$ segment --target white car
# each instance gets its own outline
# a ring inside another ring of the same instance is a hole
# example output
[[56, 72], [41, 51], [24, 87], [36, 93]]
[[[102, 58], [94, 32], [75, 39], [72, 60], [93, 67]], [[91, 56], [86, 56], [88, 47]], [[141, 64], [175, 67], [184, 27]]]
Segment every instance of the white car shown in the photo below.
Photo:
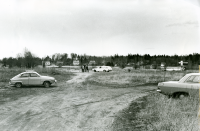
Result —
[[95, 72], [102, 72], [100, 71], [104, 72], [107, 72], [112, 71], [112, 68], [109, 66], [99, 66], [97, 67], [93, 69], [91, 69]]
[[12, 85], [13, 85], [19, 88], [20, 87], [22, 87], [24, 85], [28, 86], [31, 85], [42, 85], [46, 87], [48, 87], [52, 84], [56, 84], [57, 82], [54, 77], [44, 76], [42, 76], [36, 72], [29, 71], [27, 72], [23, 72], [19, 74], [11, 79], [10, 80], [9, 84]]

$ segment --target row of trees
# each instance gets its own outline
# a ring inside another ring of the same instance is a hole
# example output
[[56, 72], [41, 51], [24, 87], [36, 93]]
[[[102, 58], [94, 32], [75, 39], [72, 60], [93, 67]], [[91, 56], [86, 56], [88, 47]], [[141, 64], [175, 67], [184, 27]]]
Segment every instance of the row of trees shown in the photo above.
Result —
[[111, 56], [111, 59], [113, 63], [123, 67], [126, 66], [124, 63], [127, 64], [129, 63], [130, 65], [139, 66], [154, 65], [156, 67], [161, 65], [161, 63], [165, 63], [167, 67], [168, 66], [177, 66], [181, 65], [178, 63], [181, 61], [188, 62], [188, 68], [192, 68], [194, 66], [200, 65], [200, 54], [196, 53], [192, 53], [194, 54], [184, 55], [179, 56], [177, 55], [171, 55], [173, 56], [165, 55], [157, 55], [151, 56], [148, 54], [143, 55], [135, 54], [129, 54], [126, 56], [121, 56], [117, 55]]
[[180, 64], [177, 62], [183, 61], [188, 62], [188, 67], [192, 67], [195, 65], [200, 65], [200, 54], [196, 53], [185, 55], [180, 56], [176, 55], [171, 56], [167, 55], [157, 55], [151, 56], [148, 54], [143, 55], [137, 54], [129, 54], [126, 56], [116, 54], [112, 56], [90, 56], [85, 54], [83, 55], [79, 55], [75, 53], [68, 54], [66, 53], [60, 54], [62, 53], [56, 53], [51, 56], [47, 56], [44, 58], [40, 58], [35, 55], [28, 50], [26, 48], [23, 53], [24, 54], [18, 54], [16, 58], [8, 57], [10, 58], [3, 58], [0, 62], [1, 63], [5, 66], [14, 67], [14, 66], [21, 67], [25, 67], [29, 68], [37, 66], [42, 64], [42, 61], [50, 61], [50, 62], [55, 64], [58, 62], [63, 62], [63, 65], [73, 65], [73, 60], [79, 60], [81, 65], [82, 64], [89, 63], [89, 61], [95, 61], [96, 65], [102, 65], [115, 66], [115, 65], [119, 66], [123, 68], [128, 65], [131, 66], [144, 66], [149, 65], [160, 66], [160, 64], [164, 62], [168, 66], [177, 66]]
[[1, 60], [0, 61], [4, 67], [9, 66], [9, 68], [16, 67], [21, 67], [19, 68], [24, 67], [31, 68], [36, 66], [40, 64], [41, 64], [42, 61], [41, 58], [40, 58], [36, 56], [32, 53], [29, 50], [25, 49], [23, 54], [18, 53], [16, 58], [11, 57], [7, 58], [4, 58]]

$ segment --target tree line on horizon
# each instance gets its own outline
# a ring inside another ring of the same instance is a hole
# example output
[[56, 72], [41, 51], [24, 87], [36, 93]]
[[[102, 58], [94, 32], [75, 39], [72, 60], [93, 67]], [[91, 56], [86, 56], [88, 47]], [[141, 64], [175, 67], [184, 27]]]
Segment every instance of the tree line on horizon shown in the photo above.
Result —
[[112, 56], [92, 56], [84, 54], [85, 55], [79, 55], [75, 53], [67, 54], [69, 53], [56, 53], [51, 56], [47, 56], [43, 58], [40, 58], [35, 55], [31, 52], [29, 50], [25, 49], [23, 53], [24, 54], [18, 54], [15, 58], [11, 57], [1, 59], [0, 62], [4, 67], [7, 66], [10, 68], [15, 67], [23, 68], [21, 67], [31, 68], [35, 67], [39, 65], [42, 65], [43, 61], [49, 61], [52, 63], [56, 64], [58, 62], [62, 62], [64, 66], [65, 65], [73, 65], [73, 60], [78, 60], [80, 61], [80, 65], [83, 64], [87, 64], [91, 61], [95, 61], [95, 65], [101, 66], [102, 65], [113, 66], [117, 66], [116, 65], [122, 68], [126, 67], [127, 66], [131, 66], [135, 68], [137, 68], [141, 66], [146, 66], [150, 65], [154, 67], [155, 68], [160, 67], [161, 63], [165, 63], [166, 66], [180, 66], [179, 62], [181, 61], [188, 62], [187, 68], [197, 68], [200, 63], [200, 55], [199, 53], [195, 53], [187, 55], [170, 55], [172, 56], [166, 55], [154, 55], [152, 56], [148, 54], [141, 55], [139, 54], [129, 54], [126, 56], [116, 54]]

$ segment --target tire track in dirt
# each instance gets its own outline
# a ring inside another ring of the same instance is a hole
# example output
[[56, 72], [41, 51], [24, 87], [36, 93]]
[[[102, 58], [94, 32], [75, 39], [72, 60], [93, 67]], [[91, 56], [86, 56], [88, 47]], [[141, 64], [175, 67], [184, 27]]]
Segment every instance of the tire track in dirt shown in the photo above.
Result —
[[[93, 101], [89, 102], [76, 105], [72, 106], [75, 108], [85, 105], [97, 103], [102, 102], [108, 101], [114, 99], [118, 98], [119, 97], [123, 96], [127, 94], [135, 93], [135, 90], [134, 92], [130, 92], [126, 93], [116, 96], [109, 98], [101, 100], [95, 101]], [[144, 93], [146, 93], [145, 91]], [[73, 108], [72, 107], [72, 109], [73, 109]]]

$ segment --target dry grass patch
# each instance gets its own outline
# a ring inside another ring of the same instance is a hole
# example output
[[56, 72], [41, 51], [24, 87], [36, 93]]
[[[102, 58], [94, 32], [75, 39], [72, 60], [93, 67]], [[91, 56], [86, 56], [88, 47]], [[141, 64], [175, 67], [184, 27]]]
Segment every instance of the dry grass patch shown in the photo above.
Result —
[[140, 130], [147, 131], [189, 131], [187, 130], [193, 131], [197, 131], [198, 129], [198, 117], [197, 117], [199, 105], [199, 97], [189, 97], [185, 99], [182, 100], [178, 99], [169, 99], [169, 98], [165, 96], [160, 94], [155, 93], [150, 95], [143, 98], [141, 98], [131, 104], [128, 109], [124, 109], [116, 118], [113, 124], [113, 130], [118, 131], [118, 130], [123, 131], [142, 131]]
[[178, 80], [184, 76], [186, 74], [194, 71], [173, 72], [166, 72], [158, 70], [132, 70], [131, 72], [123, 71], [125, 70], [121, 70], [117, 69], [119, 70], [115, 70], [112, 72], [98, 72], [96, 73], [92, 76], [87, 79], [87, 83], [88, 82], [91, 84], [97, 84], [111, 86], [122, 87], [139, 85], [149, 83], [156, 83], [166, 81]]

